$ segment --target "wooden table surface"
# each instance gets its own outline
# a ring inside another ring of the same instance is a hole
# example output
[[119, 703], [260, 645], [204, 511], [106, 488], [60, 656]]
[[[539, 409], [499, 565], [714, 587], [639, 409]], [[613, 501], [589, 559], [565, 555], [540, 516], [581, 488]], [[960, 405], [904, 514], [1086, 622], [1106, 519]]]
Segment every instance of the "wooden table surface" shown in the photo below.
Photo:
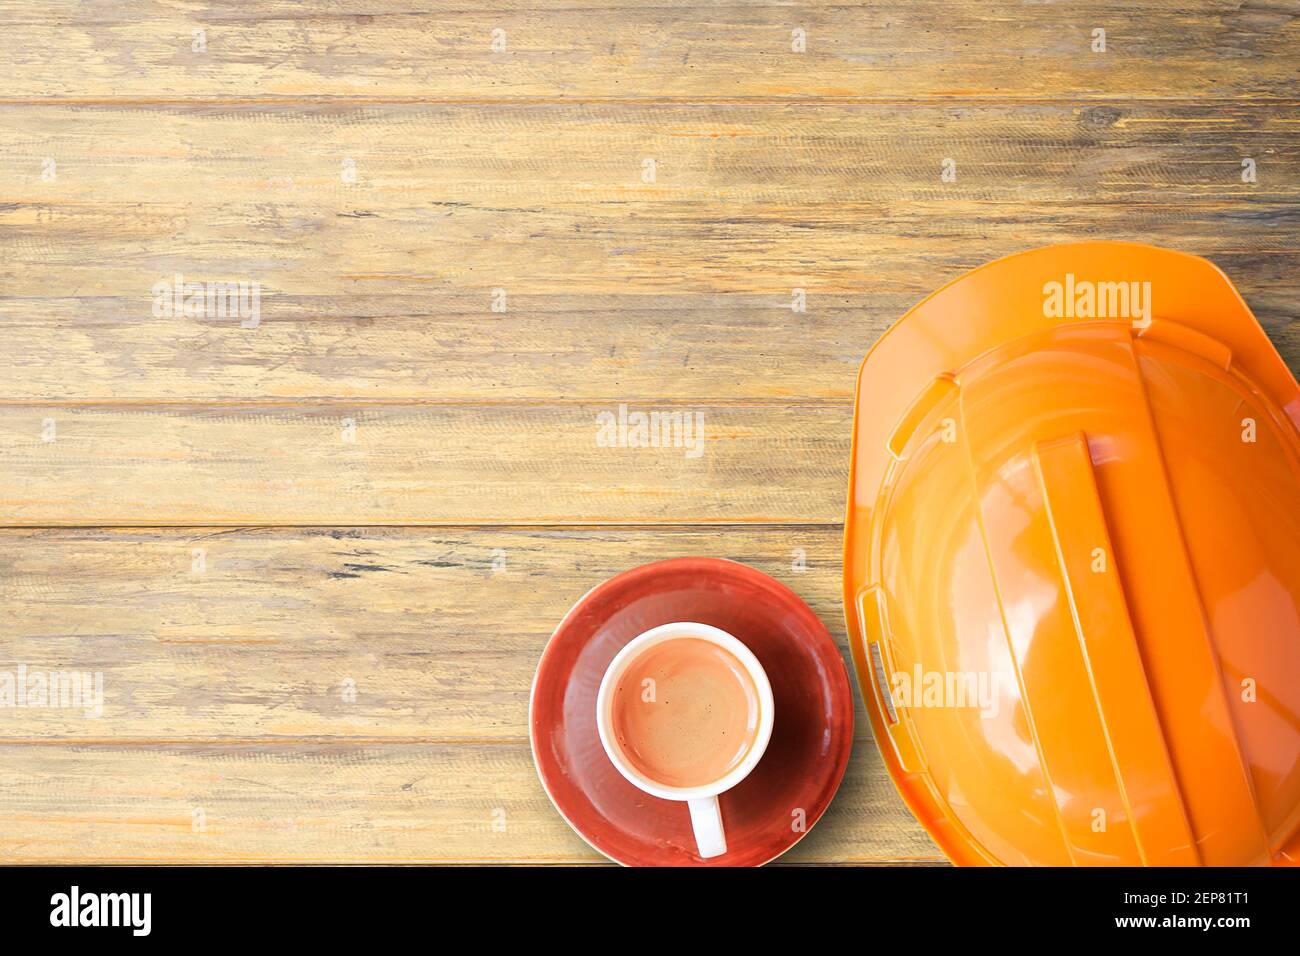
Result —
[[[662, 557], [697, 554], [732, 557], [776, 576], [807, 599], [843, 645], [839, 550], [855, 372], [877, 335], [928, 291], [983, 261], [1037, 245], [1090, 237], [1144, 240], [1208, 256], [1232, 277], [1294, 370], [1300, 365], [1300, 9], [1295, 0], [1071, 3], [509, 0], [480, 6], [417, 0], [248, 0], [244, 2], [0, 0], [0, 670], [102, 672], [104, 712], [16, 706], [0, 710], [0, 859], [8, 861], [403, 861], [563, 863], [600, 860], [553, 812], [530, 764], [526, 717], [530, 679], [549, 633], [573, 600], [612, 573]], [[858, 745], [835, 805], [784, 863], [941, 861], [885, 777], [859, 703]], [[602, 447], [597, 417], [619, 408], [704, 414], [704, 450]], [[156, 283], [258, 282], [258, 321], [155, 309]]]

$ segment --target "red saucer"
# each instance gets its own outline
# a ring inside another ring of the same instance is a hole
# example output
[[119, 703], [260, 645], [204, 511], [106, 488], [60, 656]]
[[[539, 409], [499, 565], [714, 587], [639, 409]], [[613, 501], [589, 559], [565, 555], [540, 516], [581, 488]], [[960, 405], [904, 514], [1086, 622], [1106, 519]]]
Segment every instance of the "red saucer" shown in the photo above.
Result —
[[[761, 865], [790, 849], [823, 814], [842, 780], [853, 741], [853, 702], [844, 662], [828, 631], [811, 609], [784, 585], [745, 565], [721, 559], [683, 558], [649, 564], [618, 575], [593, 589], [569, 611], [545, 649], [535, 678], [530, 702], [530, 731], [533, 755], [543, 785], [560, 814], [590, 845], [613, 860], [626, 865]], [[609, 662], [624, 645], [651, 627], [682, 620], [714, 625], [734, 635], [752, 650], [768, 674], [774, 697], [775, 725], [766, 754], [750, 776], [719, 798], [730, 852], [706, 861], [697, 855], [686, 804], [648, 796], [623, 778], [601, 747], [594, 714], [598, 688]]]

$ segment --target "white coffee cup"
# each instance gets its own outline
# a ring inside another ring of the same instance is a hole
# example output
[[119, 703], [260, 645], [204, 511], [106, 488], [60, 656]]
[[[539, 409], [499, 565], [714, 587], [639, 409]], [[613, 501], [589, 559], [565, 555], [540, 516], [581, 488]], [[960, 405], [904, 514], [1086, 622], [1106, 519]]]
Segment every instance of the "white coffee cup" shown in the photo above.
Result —
[[[771, 736], [774, 719], [773, 697], [767, 675], [749, 648], [731, 634], [713, 626], [690, 622], [674, 622], [648, 630], [632, 640], [614, 657], [604, 675], [597, 696], [597, 727], [602, 745], [612, 763], [627, 780], [648, 794], [667, 800], [682, 801], [688, 805], [699, 856], [705, 858], [719, 856], [728, 852], [718, 796], [744, 780], [762, 758]], [[759, 702], [758, 727], [752, 745], [740, 763], [719, 779], [700, 786], [686, 787], [665, 786], [641, 773], [623, 753], [613, 729], [614, 692], [625, 669], [654, 645], [683, 638], [691, 638], [709, 642], [728, 652], [741, 663], [757, 691]]]

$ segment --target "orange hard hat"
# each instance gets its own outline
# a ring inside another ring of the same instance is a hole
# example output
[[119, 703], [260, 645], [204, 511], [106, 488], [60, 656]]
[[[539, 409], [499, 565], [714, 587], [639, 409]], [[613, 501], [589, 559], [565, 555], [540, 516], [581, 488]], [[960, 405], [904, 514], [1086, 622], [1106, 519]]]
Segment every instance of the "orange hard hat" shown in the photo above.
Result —
[[858, 679], [884, 762], [907, 804], [950, 859], [959, 864], [1241, 865], [1300, 862], [1300, 388], [1227, 278], [1206, 259], [1138, 244], [1091, 242], [1036, 249], [988, 264], [952, 282], [904, 315], [869, 352], [858, 381], [844, 558], [846, 616]]

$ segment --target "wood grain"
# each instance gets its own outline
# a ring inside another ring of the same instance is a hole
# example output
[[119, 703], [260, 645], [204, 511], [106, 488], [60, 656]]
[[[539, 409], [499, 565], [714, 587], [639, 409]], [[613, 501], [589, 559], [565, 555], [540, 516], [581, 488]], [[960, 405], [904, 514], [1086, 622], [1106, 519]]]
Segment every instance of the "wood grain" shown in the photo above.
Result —
[[[153, 317], [140, 297], [0, 298], [0, 322], [10, 354], [0, 365], [0, 395], [12, 402], [296, 401], [315, 402], [619, 401], [655, 405], [668, 395], [676, 401], [811, 400], [850, 401], [858, 366], [874, 339], [918, 298], [905, 293], [811, 294], [803, 314], [791, 311], [792, 295], [769, 294], [509, 294], [507, 314], [491, 313], [489, 292], [433, 290], [423, 293], [280, 296], [262, 299], [262, 321], [257, 329], [242, 328], [237, 321]], [[1258, 261], [1245, 272], [1254, 303], [1264, 302], [1277, 336], [1291, 335], [1289, 288], [1274, 275], [1282, 264]]]
[[[206, 210], [261, 205], [292, 215], [342, 213], [362, 221], [425, 208], [430, 227], [474, 209], [523, 213], [586, 203], [614, 203], [639, 209], [677, 202], [789, 205], [921, 201], [1053, 202], [1226, 200], [1295, 201], [1297, 190], [1296, 104], [1251, 101], [1239, 103], [1119, 102], [1101, 103], [916, 103], [731, 105], [491, 103], [450, 105], [313, 104], [117, 106], [13, 105], [0, 107], [0, 156], [8, 167], [4, 194], [23, 201], [78, 204], [105, 200]], [[1257, 182], [1242, 182], [1241, 158], [1257, 159]], [[958, 164], [955, 182], [941, 180], [941, 161], [950, 157]], [[252, 232], [269, 224], [270, 212], [245, 224]], [[41, 178], [46, 158], [58, 162], [54, 177]], [[343, 178], [343, 160], [355, 163], [355, 180]], [[648, 157], [656, 160], [653, 182], [643, 175]]]
[[[336, 96], [431, 99], [530, 97], [557, 99], [879, 97], [998, 97], [1002, 99], [1213, 96], [1227, 98], [1296, 95], [1296, 9], [1293, 3], [1145, 0], [1077, 5], [922, 1], [883, 7], [854, 2], [800, 4], [617, 2], [498, 3], [469, 11], [434, 2], [349, 2], [311, 8], [282, 0], [229, 4], [177, 4], [153, 0], [43, 3], [8, 0], [0, 6], [6, 27], [0, 34], [0, 87], [8, 97], [78, 99], [238, 98]], [[806, 53], [792, 52], [792, 31], [800, 27], [807, 36]], [[1093, 29], [1106, 29], [1106, 53], [1092, 52]], [[492, 52], [494, 29], [505, 30], [505, 50]], [[205, 30], [203, 50], [196, 53], [193, 30]]]
[[[152, 317], [139, 297], [0, 298], [0, 322], [10, 354], [0, 365], [0, 393], [7, 401], [35, 404], [259, 401], [338, 405], [392, 402], [622, 401], [655, 407], [667, 395], [677, 402], [794, 401], [851, 402], [858, 368], [875, 339], [926, 294], [882, 288], [855, 294], [810, 290], [803, 313], [791, 312], [791, 293], [601, 294], [511, 294], [508, 314], [489, 312], [490, 295], [472, 291], [263, 298], [260, 327], [245, 330], [236, 322]], [[1215, 254], [1292, 368], [1300, 370], [1300, 299], [1293, 277], [1300, 268], [1300, 255]], [[992, 241], [974, 238], [915, 260], [917, 274], [935, 274], [934, 288], [960, 272], [972, 249], [988, 249], [991, 258], [1017, 242], [1009, 228]], [[889, 267], [901, 254], [871, 256], [872, 267]], [[1210, 230], [1208, 219], [1187, 228]]]
[[591, 404], [332, 406], [0, 406], [0, 526], [271, 524], [326, 525], [632, 523], [838, 523], [842, 516], [851, 416], [851, 406], [768, 404], [627, 406], [627, 414], [659, 415], [658, 448], [631, 444], [644, 438], [619, 430], [620, 404]]
[[[0, 368], [0, 395], [12, 400], [184, 400], [331, 397], [434, 400], [622, 398], [849, 398], [857, 365], [878, 334], [927, 292], [979, 263], [1035, 245], [1101, 236], [1152, 241], [1213, 257], [1235, 279], [1288, 360], [1295, 356], [1300, 305], [1293, 282], [1300, 168], [1294, 111], [1280, 106], [1124, 104], [1103, 106], [441, 107], [266, 107], [251, 120], [244, 109], [15, 107], [0, 110], [0, 160], [12, 173], [0, 186], [0, 311], [13, 357]], [[262, 289], [259, 324], [154, 315], [151, 288], [180, 274], [192, 281], [256, 281]], [[958, 182], [940, 183], [939, 162], [957, 156]], [[1241, 182], [1241, 158], [1258, 162], [1258, 182]], [[644, 156], [656, 158], [656, 183], [639, 180]], [[357, 183], [342, 183], [340, 163], [356, 160]], [[807, 312], [791, 311], [793, 289], [806, 290]], [[494, 289], [504, 289], [506, 313], [492, 312]], [[54, 181], [39, 178], [45, 159], [57, 162]]]
[[679, 424], [659, 425], [660, 447], [624, 445], [602, 445], [603, 415], [617, 422], [620, 405], [403, 406], [398, 407], [242, 406], [0, 406], [0, 526], [60, 525], [305, 524], [806, 523], [838, 523], [842, 520], [852, 407], [841, 405], [628, 406], [628, 414], [679, 416]]
[[[12, 531], [0, 534], [0, 614], [8, 623], [0, 651], [0, 669], [103, 674], [103, 714], [88, 718], [84, 709], [0, 709], [0, 740], [247, 740], [260, 737], [526, 741], [528, 696], [536, 665], [553, 628], [581, 595], [614, 574], [648, 561], [698, 555], [728, 557], [773, 575], [799, 593], [830, 628], [848, 660], [840, 592], [841, 529], [822, 526], [695, 528], [241, 529]], [[871, 736], [859, 701], [858, 731]]]
[[354, 292], [433, 294], [444, 288], [473, 288], [487, 321], [494, 288], [546, 294], [733, 293], [779, 296], [788, 307], [792, 288], [807, 288], [813, 295], [860, 292], [864, 287], [897, 293], [919, 287], [918, 275], [948, 280], [987, 257], [1090, 236], [1150, 242], [1208, 256], [1232, 269], [1238, 260], [1281, 258], [1272, 268], [1293, 269], [1295, 252], [1287, 244], [1299, 216], [1296, 204], [1235, 202], [1126, 205], [1122, 203], [1003, 204], [976, 202], [836, 203], [825, 207], [770, 204], [739, 217], [734, 206], [666, 203], [636, 213], [615, 204], [552, 204], [544, 212], [469, 209], [448, 217], [435, 228], [424, 211], [391, 221], [339, 224], [343, 217], [329, 213], [287, 228], [244, 219], [244, 207], [228, 209], [215, 218], [195, 217], [183, 207], [145, 207], [106, 200], [41, 223], [39, 208], [19, 206], [5, 210], [3, 225], [13, 246], [0, 275], [14, 296], [26, 298], [50, 294], [131, 297], [142, 320], [150, 316], [152, 286], [178, 273], [197, 281], [258, 281], [262, 289], [261, 317], [274, 316], [275, 295], [348, 295]]
[[[12, 862], [43, 863], [112, 859], [121, 862], [284, 862], [597, 863], [603, 859], [570, 830], [550, 804], [538, 780], [527, 744], [474, 743], [411, 745], [333, 743], [307, 745], [210, 745], [0, 746], [0, 857]], [[781, 862], [939, 862], [942, 857], [898, 797], [871, 744], [857, 745], [838, 796], [821, 821]]]

